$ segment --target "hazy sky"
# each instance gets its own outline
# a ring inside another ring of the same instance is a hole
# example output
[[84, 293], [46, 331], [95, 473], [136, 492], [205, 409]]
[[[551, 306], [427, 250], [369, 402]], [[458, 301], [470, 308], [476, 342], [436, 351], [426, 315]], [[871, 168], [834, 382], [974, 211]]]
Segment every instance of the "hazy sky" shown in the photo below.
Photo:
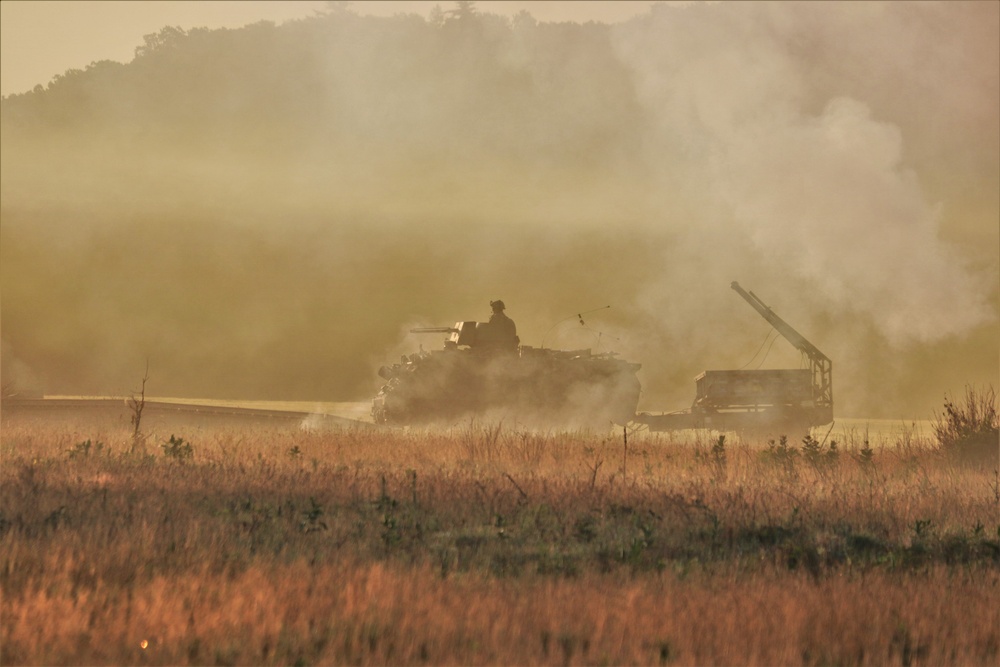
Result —
[[[167, 1], [128, 2], [120, 1], [90, 1], [2, 0], [0, 8], [0, 93], [7, 95], [24, 92], [39, 84], [46, 85], [53, 77], [71, 68], [83, 69], [93, 61], [112, 60], [126, 63], [132, 60], [135, 47], [141, 44], [143, 35], [155, 32], [167, 25], [189, 29], [197, 27], [216, 28], [233, 28], [264, 20], [277, 23], [309, 16], [325, 8], [326, 2], [298, 0], [282, 0], [243, 2]], [[475, 5], [480, 11], [511, 16], [526, 8], [539, 21], [617, 22], [647, 10], [652, 3], [648, 1], [583, 2], [579, 1], [482, 1]], [[357, 13], [390, 16], [397, 13], [415, 13], [425, 16], [437, 5], [446, 11], [454, 6], [453, 1], [392, 1], [352, 2], [348, 6]]]

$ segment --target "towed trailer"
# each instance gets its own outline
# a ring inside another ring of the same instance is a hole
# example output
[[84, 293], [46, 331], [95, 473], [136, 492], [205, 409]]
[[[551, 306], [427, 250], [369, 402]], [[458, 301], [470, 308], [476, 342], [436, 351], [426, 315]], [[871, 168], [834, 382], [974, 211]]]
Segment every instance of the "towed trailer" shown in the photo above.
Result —
[[833, 422], [832, 361], [814, 345], [776, 314], [755, 293], [745, 291], [735, 280], [730, 286], [746, 301], [808, 360], [809, 368], [754, 370], [707, 370], [696, 377], [696, 396], [690, 408], [670, 413], [658, 414], [638, 413], [633, 421], [647, 426], [651, 431], [666, 431], [688, 429], [709, 429], [723, 431], [795, 432]]

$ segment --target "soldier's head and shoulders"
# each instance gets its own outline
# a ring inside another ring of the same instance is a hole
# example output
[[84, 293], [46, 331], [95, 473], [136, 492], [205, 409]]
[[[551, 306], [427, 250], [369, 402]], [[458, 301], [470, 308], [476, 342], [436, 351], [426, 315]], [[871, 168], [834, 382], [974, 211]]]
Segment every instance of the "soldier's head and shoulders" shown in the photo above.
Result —
[[519, 339], [516, 334], [516, 327], [513, 321], [505, 313], [505, 305], [502, 300], [490, 301], [492, 313], [488, 322], [481, 324], [477, 332], [477, 337], [482, 347], [498, 347], [508, 349], [516, 349], [519, 344]]
[[509, 319], [505, 313], [505, 303], [501, 300], [497, 300], [493, 301], [490, 301], [490, 306], [492, 310], [491, 321], [495, 319]]

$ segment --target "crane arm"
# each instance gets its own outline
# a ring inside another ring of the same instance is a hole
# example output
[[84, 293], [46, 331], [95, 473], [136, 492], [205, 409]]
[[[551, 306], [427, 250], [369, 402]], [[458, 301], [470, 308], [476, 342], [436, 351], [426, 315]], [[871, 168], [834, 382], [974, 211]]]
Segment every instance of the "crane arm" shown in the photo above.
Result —
[[784, 337], [795, 347], [805, 354], [812, 360], [818, 362], [830, 360], [820, 350], [775, 313], [758, 297], [752, 292], [747, 292], [734, 280], [730, 286], [756, 310]]

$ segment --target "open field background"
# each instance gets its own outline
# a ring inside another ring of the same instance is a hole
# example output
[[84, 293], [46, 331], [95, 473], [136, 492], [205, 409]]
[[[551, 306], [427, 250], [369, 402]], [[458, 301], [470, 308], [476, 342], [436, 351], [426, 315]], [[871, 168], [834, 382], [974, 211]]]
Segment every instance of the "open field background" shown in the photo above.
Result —
[[594, 434], [543, 434], [500, 425], [467, 423], [446, 431], [402, 431], [361, 427], [316, 431], [253, 425], [152, 433], [135, 448], [120, 420], [43, 421], [5, 412], [0, 443], [0, 567], [3, 664], [996, 664], [1000, 656], [1000, 489], [996, 467], [952, 463], [918, 430], [876, 440], [854, 430], [832, 448], [829, 440], [764, 443], [691, 438], [682, 444], [651, 434]]
[[[204, 398], [166, 397], [149, 396], [146, 400], [173, 406], [191, 406], [232, 409], [246, 409], [276, 412], [304, 413], [317, 417], [329, 417], [360, 422], [371, 422], [371, 401], [281, 401], [259, 400], [228, 400]], [[933, 419], [876, 419], [838, 416], [833, 424], [817, 430], [817, 437], [824, 436], [841, 442], [868, 439], [872, 444], [884, 446], [898, 440], [918, 439], [923, 440], [933, 438]], [[74, 402], [99, 401], [109, 404], [117, 402], [104, 417], [123, 423], [128, 423], [128, 416], [121, 406], [126, 405], [128, 397], [46, 395], [41, 402]], [[685, 442], [702, 438], [696, 433], [685, 432], [672, 438], [672, 443]], [[188, 432], [201, 427], [190, 419], [182, 425]], [[153, 424], [155, 430], [169, 430], [170, 424]], [[309, 429], [313, 423], [308, 420], [301, 424], [303, 428]]]

